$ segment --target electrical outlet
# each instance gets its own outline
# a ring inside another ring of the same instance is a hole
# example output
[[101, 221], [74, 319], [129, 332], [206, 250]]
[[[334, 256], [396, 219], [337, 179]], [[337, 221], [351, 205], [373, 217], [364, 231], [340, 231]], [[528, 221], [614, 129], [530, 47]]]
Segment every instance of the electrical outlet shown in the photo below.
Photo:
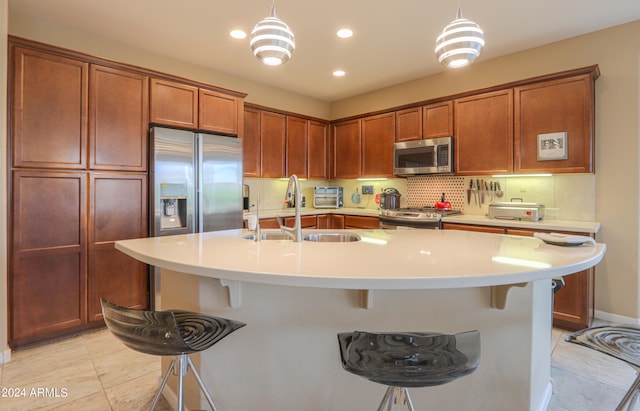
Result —
[[371, 185], [363, 185], [362, 188], [362, 194], [373, 194], [373, 186]]

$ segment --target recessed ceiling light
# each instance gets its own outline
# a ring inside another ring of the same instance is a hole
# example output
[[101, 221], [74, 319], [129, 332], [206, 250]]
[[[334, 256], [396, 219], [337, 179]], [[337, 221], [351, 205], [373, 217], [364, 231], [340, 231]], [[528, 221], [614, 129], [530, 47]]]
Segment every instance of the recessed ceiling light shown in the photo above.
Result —
[[340, 77], [345, 76], [346, 72], [342, 70], [336, 70], [333, 72], [333, 76], [338, 77]]
[[337, 35], [338, 37], [343, 38], [349, 38], [353, 35], [353, 31], [349, 29], [345, 28], [346, 29], [342, 29], [338, 30]]
[[230, 32], [230, 36], [236, 39], [243, 39], [247, 37], [247, 35], [244, 31], [240, 30], [233, 30]]

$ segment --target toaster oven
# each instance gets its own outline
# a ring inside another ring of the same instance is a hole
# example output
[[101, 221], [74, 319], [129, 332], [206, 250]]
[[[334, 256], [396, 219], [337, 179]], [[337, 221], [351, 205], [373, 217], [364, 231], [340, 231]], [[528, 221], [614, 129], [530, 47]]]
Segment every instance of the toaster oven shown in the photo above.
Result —
[[314, 187], [313, 194], [313, 202], [314, 208], [339, 208], [343, 206], [343, 187], [334, 187], [322, 186], [320, 187]]

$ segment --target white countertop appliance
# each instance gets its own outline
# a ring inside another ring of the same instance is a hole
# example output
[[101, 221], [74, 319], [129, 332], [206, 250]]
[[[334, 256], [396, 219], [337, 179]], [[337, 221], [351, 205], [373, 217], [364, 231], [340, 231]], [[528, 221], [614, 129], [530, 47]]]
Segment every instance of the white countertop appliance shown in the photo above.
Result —
[[541, 204], [529, 202], [523, 202], [511, 201], [509, 202], [494, 202], [489, 205], [489, 210], [488, 217], [494, 219], [519, 220], [523, 220], [536, 222], [543, 219], [544, 215], [545, 206]]
[[343, 206], [343, 187], [331, 186], [317, 186], [319, 187], [314, 187], [313, 192], [314, 196], [313, 200], [313, 204], [314, 208], [333, 208], [337, 209]]

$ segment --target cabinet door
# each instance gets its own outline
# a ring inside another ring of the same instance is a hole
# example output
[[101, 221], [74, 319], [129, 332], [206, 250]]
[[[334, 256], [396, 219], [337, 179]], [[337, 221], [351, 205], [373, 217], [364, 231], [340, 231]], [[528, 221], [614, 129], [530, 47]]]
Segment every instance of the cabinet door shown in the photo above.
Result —
[[[586, 173], [594, 172], [594, 83], [591, 74], [564, 79], [545, 82], [514, 88], [515, 110], [515, 124], [514, 145], [515, 157], [514, 172]], [[567, 159], [548, 160], [542, 161], [538, 160], [538, 134], [566, 132]]]
[[148, 145], [148, 77], [127, 71], [92, 65], [90, 71], [89, 138], [90, 168], [96, 169], [138, 171], [147, 171]]
[[13, 50], [13, 75], [10, 80], [11, 94], [11, 126], [13, 155], [12, 162], [14, 167], [82, 169], [86, 168], [88, 84], [88, 63], [16, 46]]
[[281, 178], [286, 176], [285, 162], [286, 140], [286, 120], [285, 115], [266, 111], [261, 111], [260, 130], [261, 143], [260, 147], [261, 151], [261, 176], [268, 178]]
[[199, 91], [199, 114], [198, 118], [200, 130], [231, 135], [238, 135], [239, 113], [242, 113], [243, 105], [243, 99], [216, 91], [201, 89]]
[[351, 228], [376, 229], [380, 228], [379, 218], [377, 217], [360, 216], [352, 215], [345, 215], [344, 218], [344, 228], [348, 229]]
[[[583, 329], [591, 326], [594, 315], [594, 276], [595, 270], [593, 268], [572, 274], [563, 276], [565, 284], [554, 296], [553, 324], [556, 327], [572, 331]], [[520, 229], [507, 229], [507, 234], [530, 236], [539, 231]]]
[[100, 298], [104, 297], [117, 304], [141, 309], [148, 308], [148, 293], [149, 287], [147, 266], [115, 249], [114, 242], [118, 240], [146, 237], [148, 232], [147, 197], [147, 176], [142, 174], [106, 173], [96, 173], [91, 175], [90, 186], [89, 251], [88, 300], [88, 321], [98, 320], [102, 318]]
[[395, 141], [398, 142], [404, 141], [419, 140], [423, 138], [423, 124], [422, 107], [415, 107], [395, 112], [396, 131], [395, 129]]
[[197, 129], [198, 125], [198, 98], [199, 88], [171, 81], [152, 78], [150, 81], [150, 123], [190, 129]]
[[66, 172], [14, 171], [12, 175], [12, 196], [10, 269], [8, 278], [10, 305], [10, 338], [12, 346], [44, 334], [53, 334], [83, 324], [86, 320], [86, 173]]
[[509, 89], [495, 92], [485, 93], [455, 100], [454, 108], [455, 112], [455, 125], [454, 152], [456, 175], [479, 175], [501, 173], [510, 173], [513, 169], [513, 91]]
[[[309, 215], [307, 216], [301, 216], [301, 228], [312, 229], [317, 228], [317, 220], [315, 215]], [[295, 222], [295, 217], [285, 217], [284, 222], [285, 226], [289, 227], [293, 227]]]
[[317, 215], [317, 228], [320, 229], [329, 229], [334, 228], [330, 226], [330, 215], [326, 214], [322, 214], [324, 215]]
[[361, 119], [355, 119], [334, 124], [333, 129], [334, 142], [333, 157], [334, 157], [333, 170], [333, 178], [357, 178], [361, 176]]
[[380, 115], [370, 116], [362, 119], [362, 166], [361, 177], [393, 177], [393, 151], [395, 139], [395, 113], [386, 113]]
[[[345, 217], [344, 215], [332, 214], [331, 217], [330, 228], [335, 229], [344, 229], [345, 227]], [[378, 227], [376, 228], [379, 228], [379, 223], [378, 221]]]
[[329, 153], [329, 140], [327, 123], [315, 121], [309, 121], [309, 127], [308, 150], [307, 156], [308, 160], [308, 168], [309, 172], [308, 178], [313, 179], [329, 179], [328, 167], [329, 161], [328, 155]]
[[308, 178], [308, 161], [307, 163], [309, 121], [298, 117], [286, 116], [286, 127], [287, 133], [286, 142], [287, 140], [286, 159], [287, 175], [295, 174], [301, 178]]
[[505, 234], [506, 231], [505, 228], [500, 227], [482, 226], [465, 224], [447, 223], [443, 223], [443, 229], [450, 230], [461, 230], [466, 231], [481, 232], [499, 234]]
[[436, 103], [429, 105], [423, 107], [423, 123], [423, 138], [432, 138], [453, 136], [453, 101], [445, 101], [447, 102]]
[[253, 108], [245, 107], [243, 119], [244, 124], [243, 143], [243, 175], [246, 177], [260, 177], [260, 171], [261, 167], [260, 156], [261, 152], [260, 149], [260, 111]]

